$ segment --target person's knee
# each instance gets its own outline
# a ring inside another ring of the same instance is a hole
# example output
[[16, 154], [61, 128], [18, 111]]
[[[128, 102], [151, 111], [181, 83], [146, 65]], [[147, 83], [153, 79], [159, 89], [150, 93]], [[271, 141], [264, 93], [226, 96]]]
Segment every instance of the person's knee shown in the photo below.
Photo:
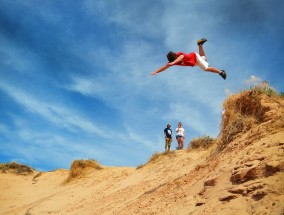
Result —
[[203, 70], [206, 71], [210, 71], [212, 70], [208, 67], [204, 67]]

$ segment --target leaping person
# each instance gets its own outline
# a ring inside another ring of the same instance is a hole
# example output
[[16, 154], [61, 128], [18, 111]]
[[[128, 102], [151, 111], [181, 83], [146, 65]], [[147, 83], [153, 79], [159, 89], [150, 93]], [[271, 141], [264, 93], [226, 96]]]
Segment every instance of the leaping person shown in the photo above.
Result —
[[208, 40], [205, 38], [198, 40], [197, 43], [199, 50], [199, 54], [194, 52], [187, 54], [183, 52], [178, 52], [176, 53], [171, 51], [167, 54], [167, 58], [169, 62], [160, 68], [150, 74], [151, 75], [155, 75], [159, 73], [164, 71], [170, 67], [174, 65], [183, 66], [192, 66], [190, 67], [198, 66], [203, 70], [207, 72], [217, 73], [218, 74], [225, 80], [227, 75], [226, 74], [225, 70], [218, 70], [217, 68], [213, 67], [209, 67], [205, 53], [203, 49], [203, 44]]

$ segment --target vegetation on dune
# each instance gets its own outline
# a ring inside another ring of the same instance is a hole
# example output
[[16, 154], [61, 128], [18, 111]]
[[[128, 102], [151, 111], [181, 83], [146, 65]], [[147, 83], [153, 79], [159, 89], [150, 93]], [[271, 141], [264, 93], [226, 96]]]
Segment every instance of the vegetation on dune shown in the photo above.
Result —
[[175, 156], [173, 151], [167, 152], [168, 151], [160, 153], [156, 152], [154, 153], [145, 164], [142, 164], [136, 167], [138, 168], [135, 169], [139, 169], [145, 167], [146, 165], [154, 163], [159, 160], [163, 157], [168, 156]]
[[257, 86], [249, 88], [249, 90], [245, 90], [237, 94], [232, 95], [223, 103], [224, 111], [222, 118], [222, 123], [220, 139], [220, 143], [225, 147], [225, 145], [237, 138], [239, 134], [240, 134], [249, 130], [254, 126], [262, 123], [266, 121], [266, 113], [271, 110], [271, 106], [264, 101], [269, 99], [269, 103], [278, 103], [278, 99], [283, 99], [283, 97], [279, 94], [272, 88], [269, 87], [265, 88]]
[[[222, 115], [222, 121], [220, 135], [216, 138], [212, 138], [209, 136], [205, 136], [192, 139], [188, 146], [187, 151], [199, 149], [208, 150], [211, 146], [216, 145], [216, 151], [217, 153], [224, 149], [228, 144], [243, 134], [256, 126], [275, 118], [272, 121], [278, 117], [280, 121], [284, 122], [282, 114], [284, 107], [283, 103], [284, 93], [277, 93], [272, 87], [267, 87], [255, 86], [236, 94], [229, 96], [225, 101], [223, 105], [224, 111]], [[100, 170], [104, 168], [95, 160], [88, 159], [90, 160], [76, 160], [72, 163], [68, 177], [66, 182], [69, 182], [76, 178], [82, 177], [90, 170]], [[34, 169], [24, 165], [13, 162], [9, 163], [0, 164], [0, 171], [4, 173], [10, 172], [22, 175], [30, 174], [34, 173]], [[169, 151], [171, 152], [154, 153], [145, 164], [138, 165], [137, 170], [146, 166], [157, 162], [164, 158], [177, 156], [176, 151]], [[275, 111], [268, 117], [267, 113], [272, 110]], [[284, 123], [278, 123], [275, 127], [280, 126]]]
[[22, 164], [19, 164], [15, 162], [10, 162], [12, 163], [4, 163], [0, 164], [0, 169], [2, 173], [8, 173], [6, 172], [14, 173], [20, 175], [25, 175], [32, 174], [34, 172], [34, 168], [33, 170], [32, 168]]
[[88, 169], [89, 170], [91, 169], [96, 170], [100, 170], [104, 168], [97, 162], [98, 161], [91, 159], [93, 160], [76, 160], [72, 163], [68, 178], [67, 178], [66, 182], [69, 182], [76, 178], [80, 178], [80, 177], [84, 176]]
[[192, 139], [188, 146], [188, 149], [186, 150], [190, 151], [192, 149], [207, 149], [215, 143], [217, 142], [217, 139], [213, 138], [212, 138], [209, 136], [205, 136], [201, 137]]
[[[225, 101], [223, 105], [224, 111], [222, 118], [222, 122], [220, 134], [217, 138], [212, 138], [208, 136], [205, 136], [192, 139], [188, 146], [187, 152], [197, 149], [208, 149], [216, 143], [216, 152], [223, 150], [228, 144], [237, 138], [241, 135], [258, 125], [272, 119], [267, 117], [267, 112], [271, 110], [273, 105], [278, 102], [280, 108], [284, 108], [283, 103], [279, 102], [284, 98], [283, 93], [279, 94], [273, 88], [269, 87], [256, 86], [236, 94], [229, 96]], [[147, 165], [155, 162], [165, 156], [172, 155], [174, 154], [172, 150], [171, 153], [154, 153], [148, 161], [144, 164], [138, 166], [137, 169], [142, 168]]]

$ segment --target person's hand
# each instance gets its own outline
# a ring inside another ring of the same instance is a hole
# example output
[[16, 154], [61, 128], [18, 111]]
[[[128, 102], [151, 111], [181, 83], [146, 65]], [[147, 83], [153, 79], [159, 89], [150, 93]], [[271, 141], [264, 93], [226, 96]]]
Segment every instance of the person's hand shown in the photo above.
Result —
[[148, 75], [157, 75], [157, 73], [155, 72], [153, 72]]
[[173, 63], [172, 62], [168, 62], [167, 65], [169, 66], [173, 66]]

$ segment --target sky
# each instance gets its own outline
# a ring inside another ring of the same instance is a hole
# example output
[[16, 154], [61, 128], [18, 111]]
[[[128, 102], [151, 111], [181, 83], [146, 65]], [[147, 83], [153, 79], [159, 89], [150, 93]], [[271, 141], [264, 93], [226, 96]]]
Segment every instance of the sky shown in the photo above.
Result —
[[[47, 171], [63, 168], [68, 169], [74, 160], [83, 159], [94, 159], [104, 166], [137, 166], [146, 162], [152, 154], [164, 151], [164, 133], [167, 123], [171, 123], [173, 134], [180, 120], [186, 132], [185, 148], [192, 139], [208, 135], [214, 138], [218, 136], [223, 102], [230, 94], [239, 92], [265, 80], [279, 92], [284, 92], [283, 67], [284, 3], [280, 0], [269, 1], [265, 0], [179, 0], [173, 1], [131, 0], [63, 0], [59, 1], [51, 0], [0, 0], [0, 162], [17, 162], [31, 166], [40, 171]], [[158, 68], [167, 63], [166, 55], [169, 51], [198, 52], [196, 40], [204, 37], [209, 40], [203, 45], [210, 66], [226, 70], [228, 78], [224, 81], [219, 75], [202, 71], [197, 67], [184, 67], [174, 66], [155, 76], [148, 75]], [[171, 148], [175, 149], [178, 143], [174, 140]]]

